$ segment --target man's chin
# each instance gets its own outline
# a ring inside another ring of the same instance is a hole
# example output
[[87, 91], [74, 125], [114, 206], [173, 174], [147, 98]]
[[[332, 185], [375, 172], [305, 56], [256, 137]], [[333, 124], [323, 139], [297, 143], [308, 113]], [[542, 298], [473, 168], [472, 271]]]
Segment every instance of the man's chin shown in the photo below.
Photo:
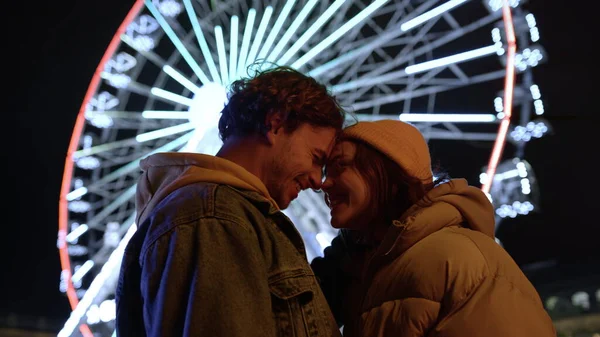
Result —
[[280, 199], [278, 200], [274, 200], [276, 201], [278, 206], [280, 210], [284, 210], [288, 208], [291, 203], [291, 200], [284, 199]]

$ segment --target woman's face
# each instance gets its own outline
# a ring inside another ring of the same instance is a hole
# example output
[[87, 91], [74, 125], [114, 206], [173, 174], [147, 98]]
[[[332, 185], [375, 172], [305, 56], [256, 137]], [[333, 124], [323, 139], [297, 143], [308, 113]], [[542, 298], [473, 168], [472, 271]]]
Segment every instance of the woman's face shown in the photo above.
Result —
[[326, 165], [326, 179], [322, 186], [323, 191], [326, 193], [331, 212], [331, 225], [335, 228], [344, 228], [357, 230], [366, 228], [368, 225], [368, 221], [365, 217], [369, 199], [369, 190], [367, 184], [355, 167], [354, 162], [354, 158], [356, 154], [356, 144], [350, 141], [342, 141], [336, 144]]

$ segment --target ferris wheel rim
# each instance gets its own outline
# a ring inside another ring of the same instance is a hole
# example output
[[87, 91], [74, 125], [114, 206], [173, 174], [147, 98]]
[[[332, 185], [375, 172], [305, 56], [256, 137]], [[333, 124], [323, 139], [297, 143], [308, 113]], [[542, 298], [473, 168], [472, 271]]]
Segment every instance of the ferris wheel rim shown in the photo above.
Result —
[[[127, 28], [129, 24], [133, 21], [142, 9], [144, 4], [144, 0], [136, 0], [110, 41], [92, 76], [91, 80], [77, 115], [71, 138], [69, 144], [65, 160], [63, 175], [59, 198], [58, 235], [58, 243], [61, 271], [67, 273], [67, 288], [66, 293], [71, 309], [75, 310], [79, 302], [71, 277], [71, 260], [67, 250], [67, 244], [66, 237], [68, 230], [68, 221], [67, 196], [69, 192], [72, 180], [74, 162], [71, 157], [76, 150], [85, 124], [85, 112], [88, 104], [97, 91], [102, 79], [101, 74], [103, 68], [116, 51], [121, 43], [120, 38]], [[85, 326], [86, 332], [82, 331], [85, 335], [92, 334], [86, 324], [81, 327]]]

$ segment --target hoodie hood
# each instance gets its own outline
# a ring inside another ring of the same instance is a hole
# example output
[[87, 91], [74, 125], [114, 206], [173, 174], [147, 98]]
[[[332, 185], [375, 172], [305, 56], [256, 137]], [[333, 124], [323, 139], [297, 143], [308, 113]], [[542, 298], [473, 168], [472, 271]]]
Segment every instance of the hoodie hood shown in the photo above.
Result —
[[469, 186], [465, 179], [454, 179], [437, 186], [433, 189], [422, 199], [406, 211], [399, 220], [394, 221], [377, 251], [389, 258], [394, 258], [400, 255], [417, 242], [429, 235], [445, 227], [460, 225], [483, 233], [494, 240], [495, 234], [495, 220], [493, 206], [483, 191], [473, 186]]
[[144, 222], [153, 208], [169, 194], [177, 189], [187, 185], [199, 182], [222, 184], [236, 188], [258, 192], [277, 209], [279, 209], [276, 202], [271, 198], [267, 189], [263, 182], [257, 177], [238, 164], [222, 158], [209, 155], [193, 153], [168, 152], [151, 155], [140, 162], [140, 167], [143, 172], [137, 184], [136, 197], [136, 223], [140, 224]]

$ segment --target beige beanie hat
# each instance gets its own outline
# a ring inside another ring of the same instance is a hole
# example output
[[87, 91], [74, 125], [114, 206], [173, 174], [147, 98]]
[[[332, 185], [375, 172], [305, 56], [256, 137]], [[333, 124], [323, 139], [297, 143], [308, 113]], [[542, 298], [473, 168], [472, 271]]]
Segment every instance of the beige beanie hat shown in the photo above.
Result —
[[425, 183], [431, 183], [433, 180], [433, 175], [431, 169], [431, 160], [428, 145], [420, 131], [414, 125], [398, 120], [380, 120], [376, 121], [360, 121], [355, 124], [344, 129], [342, 135], [342, 139], [346, 139], [363, 141], [376, 149], [395, 162], [412, 176], [420, 179]]

